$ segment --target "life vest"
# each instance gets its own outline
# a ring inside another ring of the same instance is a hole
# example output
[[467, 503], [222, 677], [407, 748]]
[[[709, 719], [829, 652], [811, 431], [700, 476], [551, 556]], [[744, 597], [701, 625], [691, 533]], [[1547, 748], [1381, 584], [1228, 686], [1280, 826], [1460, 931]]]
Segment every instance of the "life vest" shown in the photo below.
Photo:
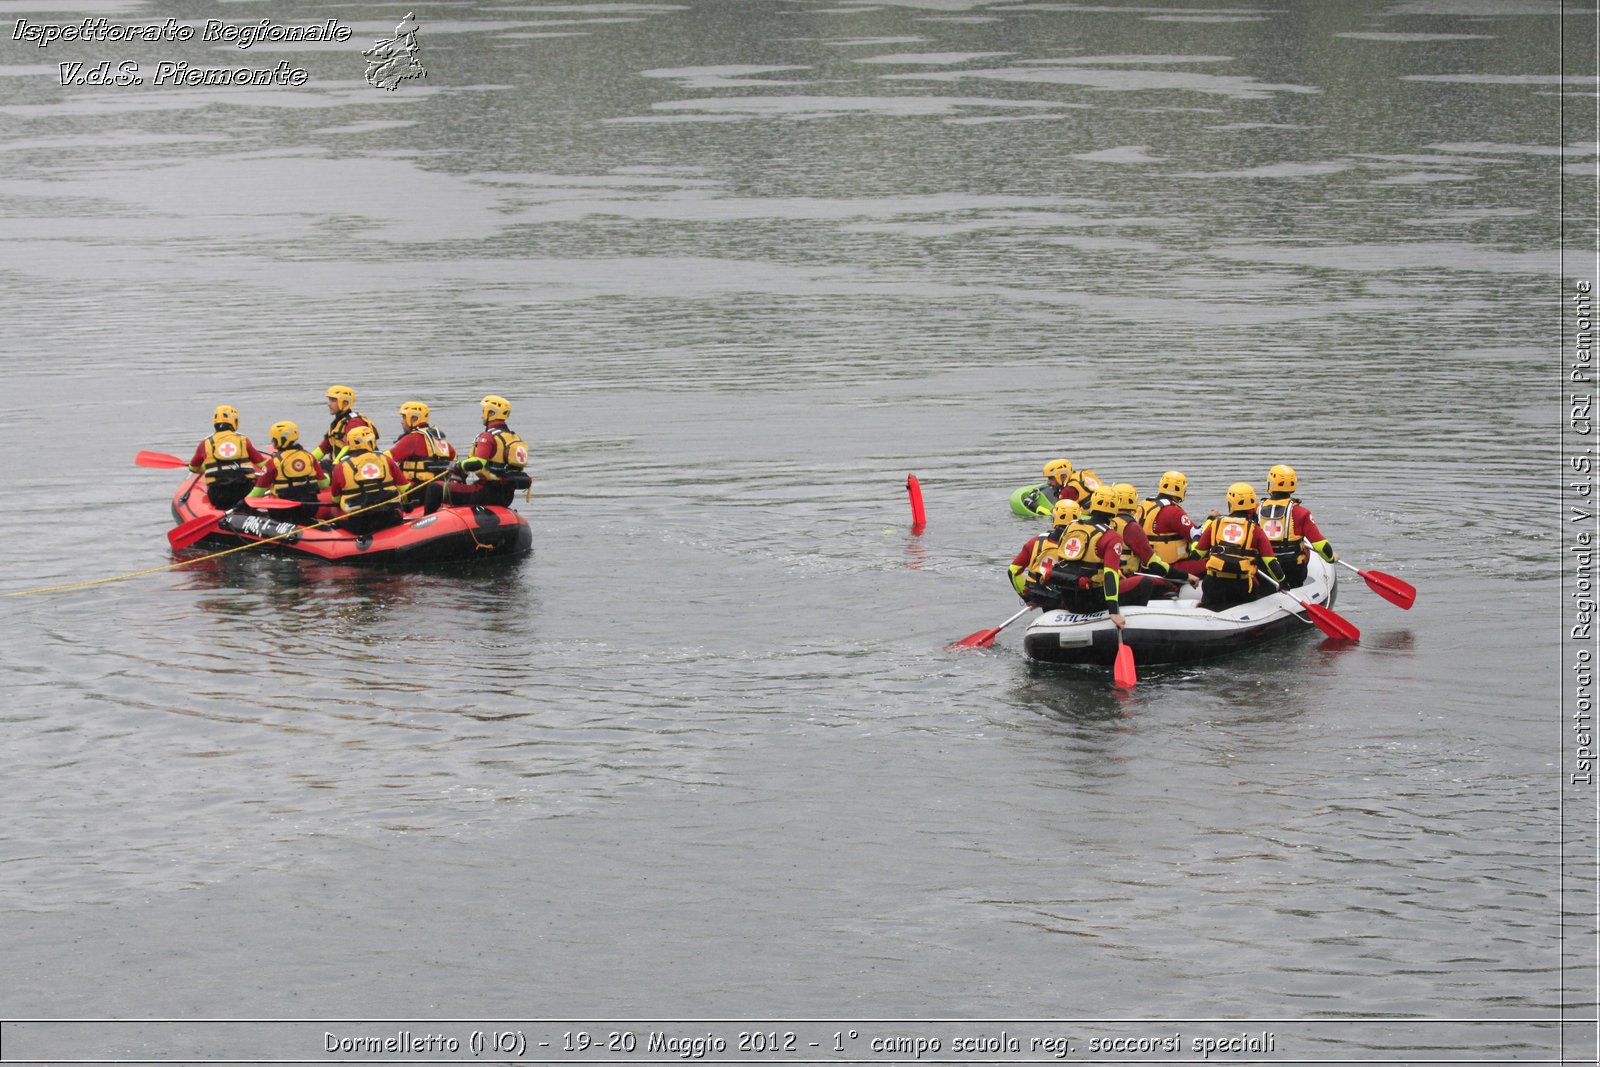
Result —
[[522, 472], [529, 458], [529, 450], [525, 441], [507, 426], [500, 424], [487, 429], [494, 439], [494, 453], [486, 459], [485, 473], [492, 479], [502, 478], [508, 475]]
[[1140, 506], [1139, 521], [1157, 556], [1170, 565], [1187, 557], [1190, 542], [1188, 534], [1181, 532], [1155, 532], [1154, 525], [1164, 508], [1177, 504], [1168, 497], [1159, 496], [1144, 501]]
[[1060, 495], [1065, 497], [1067, 488], [1072, 490], [1075, 495], [1071, 498], [1087, 507], [1094, 490], [1100, 488], [1102, 484], [1092, 470], [1078, 470], [1067, 480]]
[[1080, 518], [1068, 526], [1061, 536], [1059, 556], [1069, 577], [1089, 577], [1103, 569], [1100, 546], [1105, 534], [1113, 530], [1112, 524], [1095, 522]]
[[408, 457], [400, 464], [401, 468], [411, 480], [419, 482], [430, 481], [442, 474], [450, 464], [451, 448], [442, 431], [427, 425], [414, 427], [407, 435], [414, 434], [420, 435], [426, 448], [425, 453]]
[[1256, 524], [1247, 517], [1228, 515], [1211, 520], [1209, 553], [1206, 562], [1206, 576], [1234, 580], [1252, 580], [1257, 568], [1258, 556], [1254, 548]]
[[202, 469], [205, 483], [208, 487], [219, 483], [224, 485], [237, 484], [251, 479], [253, 468], [249, 460], [249, 443], [243, 435], [233, 430], [219, 430], [203, 441], [205, 457]]
[[390, 461], [378, 452], [367, 451], [347, 455], [340, 462], [343, 472], [343, 487], [337, 502], [342, 511], [348, 512], [374, 506], [397, 497], [398, 484], [390, 472]]
[[348, 426], [352, 419], [359, 419], [374, 429], [375, 437], [377, 432], [375, 424], [358, 412], [353, 410], [341, 412], [331, 421], [326, 437], [335, 455], [347, 447], [346, 435]]
[[281, 450], [274, 457], [275, 475], [271, 490], [275, 495], [287, 499], [308, 502], [317, 499], [322, 472], [320, 467], [309, 451], [299, 444], [295, 444]]
[[1261, 528], [1273, 545], [1274, 553], [1281, 559], [1292, 559], [1298, 564], [1306, 562], [1307, 554], [1304, 537], [1294, 524], [1293, 513], [1297, 501], [1288, 497], [1270, 497], [1259, 504], [1258, 517]]
[[1122, 556], [1120, 572], [1124, 575], [1131, 576], [1139, 571], [1143, 563], [1126, 543], [1126, 528], [1131, 524], [1138, 525], [1136, 517], [1119, 513], [1112, 520], [1113, 527], [1124, 540], [1124, 551]]
[[1030, 580], [1037, 581], [1041, 578], [1043, 565], [1046, 560], [1051, 560], [1052, 566], [1061, 559], [1061, 544], [1051, 536], [1052, 532], [1042, 534], [1034, 540], [1031, 556], [1026, 568], [1026, 574]]

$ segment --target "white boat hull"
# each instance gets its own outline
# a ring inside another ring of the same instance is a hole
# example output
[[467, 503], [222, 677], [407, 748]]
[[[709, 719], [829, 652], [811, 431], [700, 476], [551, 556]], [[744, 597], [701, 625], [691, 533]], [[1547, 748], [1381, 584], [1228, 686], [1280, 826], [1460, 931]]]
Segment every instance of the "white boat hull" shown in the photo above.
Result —
[[[1192, 662], [1227, 654], [1297, 630], [1315, 627], [1301, 601], [1331, 608], [1338, 588], [1335, 567], [1313, 554], [1308, 564], [1306, 583], [1294, 590], [1294, 596], [1280, 592], [1217, 612], [1200, 609], [1198, 591], [1184, 587], [1178, 599], [1122, 608], [1125, 624], [1121, 639], [1131, 647], [1139, 664]], [[1118, 649], [1117, 629], [1105, 611], [1086, 615], [1057, 610], [1044, 613], [1029, 626], [1022, 637], [1025, 654], [1035, 662], [1111, 665]]]

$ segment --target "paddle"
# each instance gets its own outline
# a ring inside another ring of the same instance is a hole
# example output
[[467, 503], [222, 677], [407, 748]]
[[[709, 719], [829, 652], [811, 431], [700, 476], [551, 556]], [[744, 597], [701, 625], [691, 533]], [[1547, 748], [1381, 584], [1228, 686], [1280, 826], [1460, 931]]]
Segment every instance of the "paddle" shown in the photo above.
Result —
[[169, 469], [189, 466], [187, 462], [173, 455], [150, 451], [139, 451], [135, 458], [135, 464], [144, 467], [164, 469]]
[[1137, 675], [1132, 648], [1123, 641], [1122, 629], [1118, 627], [1118, 649], [1114, 663], [1113, 674], [1113, 681], [1116, 686], [1124, 688], [1133, 688], [1137, 682]]
[[946, 648], [953, 649], [967, 647], [986, 648], [991, 646], [1000, 632], [1011, 623], [1033, 609], [1033, 605], [1028, 605], [1023, 608], [999, 625], [989, 629], [978, 631], [950, 644]]
[[168, 531], [168, 542], [174, 550], [186, 548], [198, 542], [214, 531], [220, 523], [223, 513], [212, 515], [204, 515], [189, 519]]
[[1415, 602], [1417, 592], [1414, 586], [1391, 575], [1376, 571], [1363, 571], [1341, 559], [1336, 562], [1359, 574], [1371, 589], [1384, 598], [1404, 609], [1409, 610]]
[[[168, 532], [169, 545], [176, 550], [191, 546], [215, 531], [225, 513], [197, 516], [182, 523]], [[265, 510], [298, 508], [304, 506], [299, 502], [271, 496], [245, 498], [244, 503], [253, 508]]]
[[1311, 621], [1328, 636], [1356, 642], [1360, 640], [1360, 630], [1346, 619], [1330, 609], [1304, 600], [1293, 594], [1286, 586], [1275, 581], [1259, 568], [1256, 573], [1271, 584], [1280, 592], [1301, 604], [1306, 610]]

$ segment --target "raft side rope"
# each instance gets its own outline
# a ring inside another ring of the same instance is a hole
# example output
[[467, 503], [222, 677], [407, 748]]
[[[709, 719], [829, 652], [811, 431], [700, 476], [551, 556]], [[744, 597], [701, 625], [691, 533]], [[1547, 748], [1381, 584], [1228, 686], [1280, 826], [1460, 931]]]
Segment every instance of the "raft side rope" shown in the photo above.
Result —
[[[159, 573], [219, 558], [335, 523], [344, 518], [391, 505], [396, 501], [384, 501], [363, 508], [341, 514], [261, 539], [219, 551], [157, 567], [115, 576], [61, 585], [0, 593], [0, 598], [17, 597], [75, 590]], [[404, 499], [413, 488], [418, 488], [428, 483], [410, 483], [399, 491], [397, 499]], [[474, 536], [474, 543], [479, 544]]]

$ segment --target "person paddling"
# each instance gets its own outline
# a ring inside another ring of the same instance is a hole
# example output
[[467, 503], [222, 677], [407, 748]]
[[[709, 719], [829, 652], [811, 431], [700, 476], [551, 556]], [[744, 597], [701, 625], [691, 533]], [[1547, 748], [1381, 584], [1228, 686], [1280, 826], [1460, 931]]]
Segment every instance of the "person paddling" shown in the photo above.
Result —
[[370, 425], [350, 429], [343, 458], [335, 465], [330, 478], [330, 493], [343, 516], [336, 521], [339, 526], [359, 535], [368, 535], [403, 522], [399, 506], [401, 490], [409, 480], [393, 459], [376, 450], [376, 436]]
[[219, 405], [213, 412], [213, 433], [199, 443], [188, 466], [189, 471], [202, 474], [208, 498], [213, 507], [226, 511], [240, 503], [250, 491], [258, 469], [267, 460], [244, 435], [239, 432], [240, 416], [237, 409], [229, 405]]
[[480, 402], [484, 429], [475, 439], [471, 455], [450, 465], [448, 473], [456, 476], [475, 475], [478, 481], [466, 484], [438, 479], [425, 488], [425, 513], [431, 513], [447, 501], [453, 506], [510, 506], [517, 490], [531, 485], [531, 477], [524, 471], [529, 458], [529, 449], [524, 439], [509, 427], [506, 420], [511, 412], [511, 403], [500, 395], [488, 395]]
[[[1176, 596], [1178, 589], [1176, 581], [1168, 580], [1172, 575], [1172, 568], [1155, 550], [1138, 518], [1140, 500], [1136, 487], [1130, 483], [1118, 483], [1111, 487], [1117, 508], [1114, 523], [1124, 543], [1122, 558], [1122, 579], [1120, 589], [1120, 603], [1129, 606], [1146, 605], [1152, 599], [1170, 599]], [[1178, 574], [1177, 580], [1182, 581], [1185, 576]], [[1191, 576], [1190, 584], [1199, 584]]]
[[1119, 610], [1119, 597], [1123, 543], [1114, 523], [1117, 509], [1114, 495], [1108, 487], [1101, 486], [1090, 496], [1089, 511], [1069, 524], [1063, 532], [1060, 544], [1060, 563], [1054, 567], [1052, 577], [1063, 585], [1063, 608], [1076, 613], [1109, 612], [1109, 617], [1120, 631], [1126, 623]]
[[[413, 483], [424, 485], [443, 475], [457, 455], [454, 445], [447, 440], [444, 433], [429, 424], [430, 408], [421, 401], [409, 401], [402, 404], [399, 409], [403, 430], [401, 435], [385, 454], [394, 460]], [[422, 504], [421, 496], [413, 496], [407, 504]]]
[[1276, 587], [1270, 583], [1256, 581], [1257, 570], [1263, 571], [1274, 583], [1283, 583], [1285, 578], [1270, 541], [1255, 520], [1258, 499], [1255, 489], [1249, 483], [1237, 482], [1229, 487], [1225, 498], [1230, 513], [1208, 520], [1195, 547], [1207, 564], [1203, 581], [1201, 608], [1219, 611], [1272, 593]]
[[330, 480], [309, 450], [300, 442], [298, 424], [285, 420], [273, 424], [268, 430], [276, 453], [266, 460], [249, 495], [253, 498], [271, 493], [279, 498], [301, 502], [301, 507], [280, 512], [279, 518], [304, 525], [317, 521], [319, 491], [329, 486]]
[[1182, 504], [1187, 488], [1187, 477], [1182, 471], [1168, 470], [1162, 474], [1156, 495], [1143, 501], [1138, 511], [1139, 521], [1157, 555], [1174, 570], [1196, 577], [1204, 573], [1204, 562], [1192, 556], [1191, 547], [1199, 532]]
[[348, 434], [354, 429], [364, 426], [373, 429], [375, 440], [377, 433], [375, 425], [355, 409], [356, 392], [348, 386], [333, 385], [325, 393], [328, 412], [332, 417], [329, 427], [322, 441], [312, 453], [328, 470], [342, 458], [342, 454], [348, 446]]
[[1297, 487], [1297, 474], [1294, 468], [1279, 463], [1269, 470], [1267, 480], [1268, 496], [1259, 504], [1258, 520], [1282, 566], [1289, 585], [1294, 588], [1304, 585], [1307, 579], [1308, 547], [1330, 563], [1337, 562], [1338, 556], [1318, 527], [1311, 513], [1293, 494]]
[[1055, 562], [1060, 559], [1060, 540], [1066, 529], [1079, 515], [1078, 505], [1069, 499], [1056, 502], [1052, 510], [1052, 529], [1032, 538], [1023, 545], [1007, 569], [1013, 588], [1026, 603], [1048, 610], [1060, 607], [1062, 599], [1060, 591], [1049, 584], [1048, 579]]

